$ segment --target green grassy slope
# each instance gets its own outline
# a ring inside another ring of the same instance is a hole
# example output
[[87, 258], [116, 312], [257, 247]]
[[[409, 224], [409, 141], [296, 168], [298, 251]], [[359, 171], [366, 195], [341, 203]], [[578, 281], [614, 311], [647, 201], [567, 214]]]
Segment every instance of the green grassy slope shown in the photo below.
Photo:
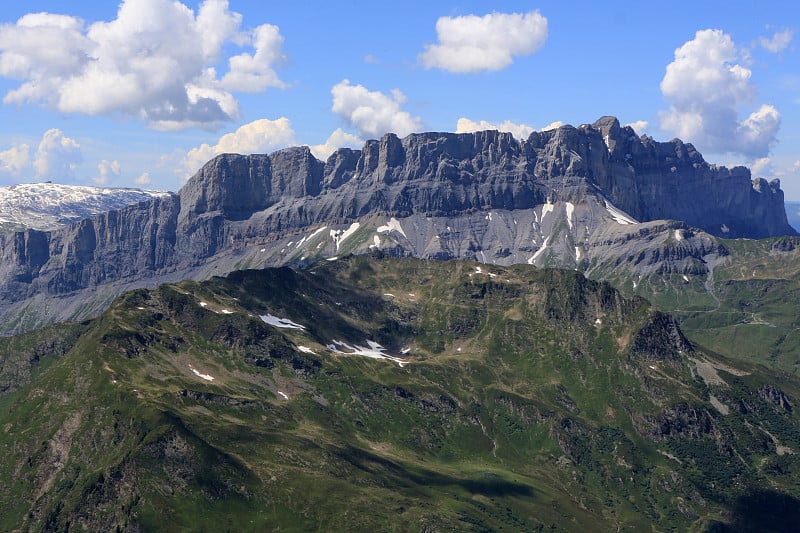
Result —
[[[303, 273], [285, 269], [239, 272], [199, 284], [188, 282], [125, 294], [100, 318], [83, 326], [61, 326], [76, 336], [65, 354], [31, 375], [0, 412], [0, 480], [0, 530], [85, 530], [300, 531], [319, 530], [388, 531], [693, 530], [737, 528], [756, 518], [765, 529], [779, 530], [798, 518], [800, 422], [793, 406], [800, 390], [797, 380], [692, 348], [671, 318], [656, 311], [641, 299], [625, 300], [608, 285], [589, 281], [576, 272], [361, 256], [323, 263]], [[379, 343], [394, 360], [342, 354], [356, 344], [377, 358], [381, 352], [370, 342]], [[290, 321], [296, 328], [274, 327], [258, 317], [269, 315]], [[0, 347], [0, 355], [19, 364], [22, 351]]]
[[800, 238], [787, 237], [776, 239], [723, 241], [731, 256], [725, 263], [715, 268], [711, 285], [713, 297], [710, 302], [707, 287], [699, 285], [684, 288], [681, 305], [657, 305], [678, 316], [687, 335], [695, 341], [715, 350], [743, 360], [765, 365], [800, 375]]

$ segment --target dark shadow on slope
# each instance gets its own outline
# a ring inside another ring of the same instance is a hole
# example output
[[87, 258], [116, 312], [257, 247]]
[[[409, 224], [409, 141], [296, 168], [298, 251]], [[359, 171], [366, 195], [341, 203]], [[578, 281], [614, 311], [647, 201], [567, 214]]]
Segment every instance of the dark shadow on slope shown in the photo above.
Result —
[[742, 533], [746, 532], [773, 533], [793, 533], [800, 530], [800, 500], [792, 496], [775, 491], [767, 490], [760, 490], [737, 499], [732, 507], [732, 520], [730, 524], [715, 523], [707, 530], [712, 533]]
[[399, 488], [458, 486], [472, 494], [479, 494], [491, 497], [516, 496], [533, 497], [532, 488], [526, 485], [505, 480], [496, 475], [488, 473], [481, 479], [464, 479], [446, 475], [426, 469], [407, 467], [365, 450], [353, 447], [346, 447], [335, 451], [337, 455], [357, 468], [376, 477], [386, 486], [394, 485]]

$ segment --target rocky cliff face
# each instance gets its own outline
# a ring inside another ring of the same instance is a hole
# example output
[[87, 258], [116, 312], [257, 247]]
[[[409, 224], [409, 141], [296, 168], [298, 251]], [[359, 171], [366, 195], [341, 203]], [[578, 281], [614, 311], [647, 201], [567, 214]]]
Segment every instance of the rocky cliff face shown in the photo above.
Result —
[[[661, 143], [622, 127], [614, 117], [603, 117], [592, 125], [566, 126], [518, 141], [507, 133], [488, 131], [467, 134], [421, 133], [401, 139], [392, 134], [367, 142], [362, 150], [340, 149], [324, 163], [315, 159], [307, 147], [288, 148], [269, 155], [220, 155], [205, 165], [178, 193], [101, 214], [52, 231], [29, 230], [0, 235], [0, 330], [17, 331], [55, 319], [95, 314], [102, 304], [87, 305], [87, 299], [104, 302], [124, 289], [188, 277], [204, 277], [240, 268], [302, 262], [375, 248], [424, 257], [464, 257], [502, 264], [520, 262], [598, 271], [596, 262], [621, 242], [635, 242], [636, 229], [619, 236], [620, 226], [661, 219], [681, 220], [684, 224], [647, 227], [650, 243], [653, 231], [674, 240], [676, 228], [698, 228], [716, 236], [753, 238], [796, 233], [787, 223], [779, 183], [752, 179], [746, 167], [729, 169], [707, 164], [693, 147], [678, 140]], [[691, 238], [677, 248], [690, 250], [667, 267], [691, 270]], [[649, 267], [661, 260], [659, 249], [648, 249]], [[702, 254], [719, 251], [702, 243], [705, 234], [698, 234]]]

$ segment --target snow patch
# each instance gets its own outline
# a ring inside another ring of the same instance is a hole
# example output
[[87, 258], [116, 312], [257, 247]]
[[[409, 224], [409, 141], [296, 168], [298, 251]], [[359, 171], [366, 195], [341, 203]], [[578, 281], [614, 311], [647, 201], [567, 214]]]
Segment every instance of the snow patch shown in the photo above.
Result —
[[388, 297], [393, 297], [391, 298], [397, 297], [394, 294], [390, 293], [384, 293], [383, 296]]
[[337, 256], [334, 256], [329, 258], [325, 259], [328, 261], [334, 261], [338, 260], [338, 257]]
[[541, 220], [543, 222], [547, 214], [548, 214], [554, 211], [555, 205], [551, 203], [548, 200], [548, 203], [542, 205], [542, 209]]
[[260, 315], [259, 318], [266, 323], [275, 327], [289, 329], [307, 329], [302, 325], [294, 322], [288, 319], [282, 318], [277, 317], [270, 314], [265, 315]]
[[379, 226], [377, 229], [377, 233], [388, 233], [392, 231], [395, 231], [407, 238], [407, 237], [400, 223], [396, 218], [392, 217], [386, 225]]
[[683, 280], [687, 282], [690, 281], [689, 278], [685, 275], [681, 276], [683, 277]]
[[624, 225], [633, 224], [637, 224], [638, 222], [624, 212], [615, 207], [612, 203], [605, 199], [604, 198], [605, 207], [607, 211], [618, 224]]
[[574, 229], [573, 228], [573, 218], [575, 205], [570, 202], [566, 202], [565, 207], [566, 205], [566, 210], [567, 220], [570, 230]]
[[327, 229], [328, 226], [322, 226], [309, 235], [307, 239], [310, 240], [317, 236], [319, 234], [326, 229]]
[[311, 349], [305, 346], [299, 346], [297, 347], [299, 351], [304, 353], [313, 354], [315, 355], [315, 352]]
[[373, 238], [373, 243], [371, 246], [370, 244], [370, 248], [379, 248], [381, 244], [381, 241], [379, 236], [378, 235], [374, 235]]
[[358, 355], [375, 359], [384, 359], [392, 361], [402, 367], [408, 362], [400, 358], [386, 354], [386, 348], [382, 347], [379, 343], [369, 340], [366, 341], [367, 347], [356, 345], [350, 345], [342, 341], [334, 340], [325, 347], [333, 353], [341, 355]]
[[674, 237], [677, 241], [681, 241], [684, 240], [684, 236], [682, 230], [678, 229], [677, 228], [674, 232]]
[[233, 312], [227, 309], [222, 309], [221, 312], [223, 314], [233, 314]]
[[214, 377], [208, 374], [204, 374], [195, 369], [192, 365], [188, 365], [191, 371], [197, 376], [207, 381], [214, 381], [215, 379]]
[[337, 253], [341, 244], [349, 237], [358, 230], [360, 226], [360, 222], [353, 222], [350, 227], [346, 230], [330, 230], [330, 236], [334, 241], [336, 245]]
[[581, 257], [581, 253], [582, 251], [580, 247], [576, 246], [575, 247], [575, 255], [576, 261], [580, 261]]
[[281, 391], [277, 391], [279, 395], [281, 395], [284, 399], [288, 400], [289, 398], [287, 394]]
[[491, 278], [494, 278], [498, 275], [490, 272], [483, 272], [482, 268], [480, 267], [476, 267], [476, 274], [483, 274], [487, 275]]
[[527, 262], [532, 265], [535, 263], [536, 259], [542, 255], [547, 248], [549, 240], [549, 236], [545, 238], [544, 242], [541, 248], [535, 252], [533, 256], [529, 258]]

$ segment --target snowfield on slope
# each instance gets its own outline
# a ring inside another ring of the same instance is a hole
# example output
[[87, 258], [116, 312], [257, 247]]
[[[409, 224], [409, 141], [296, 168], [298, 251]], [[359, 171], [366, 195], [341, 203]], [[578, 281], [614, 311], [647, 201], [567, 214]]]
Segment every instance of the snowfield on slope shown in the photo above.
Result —
[[326, 345], [326, 348], [333, 353], [340, 355], [358, 355], [375, 359], [384, 359], [396, 362], [401, 368], [408, 362], [400, 358], [389, 355], [385, 353], [386, 349], [376, 342], [369, 340], [366, 341], [368, 347], [357, 345], [350, 345], [344, 342], [337, 340], [333, 340], [331, 344]]
[[154, 198], [170, 196], [167, 192], [119, 188], [108, 188], [48, 183], [29, 183], [0, 188], [0, 223], [40, 230], [53, 229], [62, 225], [102, 213], [121, 208]]

